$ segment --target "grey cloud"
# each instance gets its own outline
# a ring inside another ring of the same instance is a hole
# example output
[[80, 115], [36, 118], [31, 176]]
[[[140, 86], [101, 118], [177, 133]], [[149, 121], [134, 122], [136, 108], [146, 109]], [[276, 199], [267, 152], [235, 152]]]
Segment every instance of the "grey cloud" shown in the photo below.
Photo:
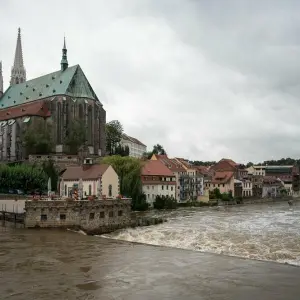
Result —
[[15, 49], [17, 27], [22, 27], [24, 59], [29, 79], [59, 68], [63, 34], [67, 36], [68, 57], [70, 65], [80, 64], [98, 96], [105, 106], [108, 120], [118, 119], [122, 122], [127, 133], [140, 139], [151, 148], [153, 144], [161, 143], [172, 156], [184, 156], [190, 159], [205, 160], [217, 160], [223, 157], [230, 157], [238, 161], [261, 161], [265, 159], [299, 155], [297, 150], [300, 146], [299, 136], [300, 54], [300, 5], [299, 1], [217, 0], [142, 0], [88, 1], [70, 1], [29, 1], [3, 0], [0, 13], [0, 58], [3, 62], [6, 87]]

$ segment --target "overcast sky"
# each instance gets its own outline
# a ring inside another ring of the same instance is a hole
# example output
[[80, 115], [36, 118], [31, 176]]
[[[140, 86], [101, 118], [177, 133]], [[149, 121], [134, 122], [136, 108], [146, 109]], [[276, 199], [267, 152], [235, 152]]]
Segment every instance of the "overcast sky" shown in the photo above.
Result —
[[162, 144], [170, 156], [184, 157], [193, 160], [216, 160], [227, 157], [239, 162], [259, 161], [290, 156], [300, 158], [300, 1], [264, 0], [103, 0], [67, 0], [35, 1], [0, 0], [0, 59], [3, 63], [5, 88], [8, 84], [16, 45], [17, 27], [21, 27], [24, 60], [28, 79], [59, 70], [64, 33], [66, 35], [69, 65], [80, 64], [107, 112], [107, 121], [118, 119], [123, 125], [126, 133], [139, 139], [147, 145], [149, 150], [157, 143]]

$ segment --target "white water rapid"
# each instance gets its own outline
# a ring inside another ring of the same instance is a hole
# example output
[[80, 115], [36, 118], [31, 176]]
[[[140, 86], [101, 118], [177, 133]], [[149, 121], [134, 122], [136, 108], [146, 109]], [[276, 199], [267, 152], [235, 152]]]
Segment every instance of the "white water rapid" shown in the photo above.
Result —
[[169, 221], [159, 225], [122, 230], [111, 234], [106, 235], [103, 237], [115, 239], [161, 246], [166, 246], [204, 252], [208, 252], [253, 259], [273, 261], [291, 264], [300, 266], [300, 202], [296, 204], [290, 209], [287, 203], [253, 205], [208, 208], [181, 209], [170, 212], [157, 212], [156, 215], [164, 216]]

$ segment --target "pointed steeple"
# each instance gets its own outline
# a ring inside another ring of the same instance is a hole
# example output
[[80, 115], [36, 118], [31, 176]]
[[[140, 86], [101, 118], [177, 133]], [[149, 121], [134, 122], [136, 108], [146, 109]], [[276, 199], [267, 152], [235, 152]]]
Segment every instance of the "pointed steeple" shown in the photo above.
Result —
[[64, 38], [64, 43], [62, 51], [61, 67], [62, 72], [63, 71], [66, 70], [68, 67], [67, 52], [65, 37]]
[[2, 61], [0, 61], [0, 99], [3, 94], [3, 81], [2, 66]]
[[11, 71], [11, 79], [10, 83], [11, 85], [21, 83], [26, 81], [26, 71], [24, 66], [22, 49], [21, 36], [21, 30], [22, 29], [18, 28], [18, 35], [16, 49], [14, 61], [14, 64]]

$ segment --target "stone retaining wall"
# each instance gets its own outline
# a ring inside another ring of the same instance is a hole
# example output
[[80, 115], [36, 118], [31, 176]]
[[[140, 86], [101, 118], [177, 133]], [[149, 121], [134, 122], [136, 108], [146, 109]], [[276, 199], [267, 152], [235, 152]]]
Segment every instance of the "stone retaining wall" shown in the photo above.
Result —
[[116, 229], [123, 228], [131, 225], [131, 199], [119, 199], [117, 200], [106, 200], [84, 201], [26, 201], [25, 206], [26, 215], [25, 216], [25, 228], [32, 228], [37, 227], [46, 228], [79, 228], [87, 232], [97, 230], [103, 233], [110, 232]]

